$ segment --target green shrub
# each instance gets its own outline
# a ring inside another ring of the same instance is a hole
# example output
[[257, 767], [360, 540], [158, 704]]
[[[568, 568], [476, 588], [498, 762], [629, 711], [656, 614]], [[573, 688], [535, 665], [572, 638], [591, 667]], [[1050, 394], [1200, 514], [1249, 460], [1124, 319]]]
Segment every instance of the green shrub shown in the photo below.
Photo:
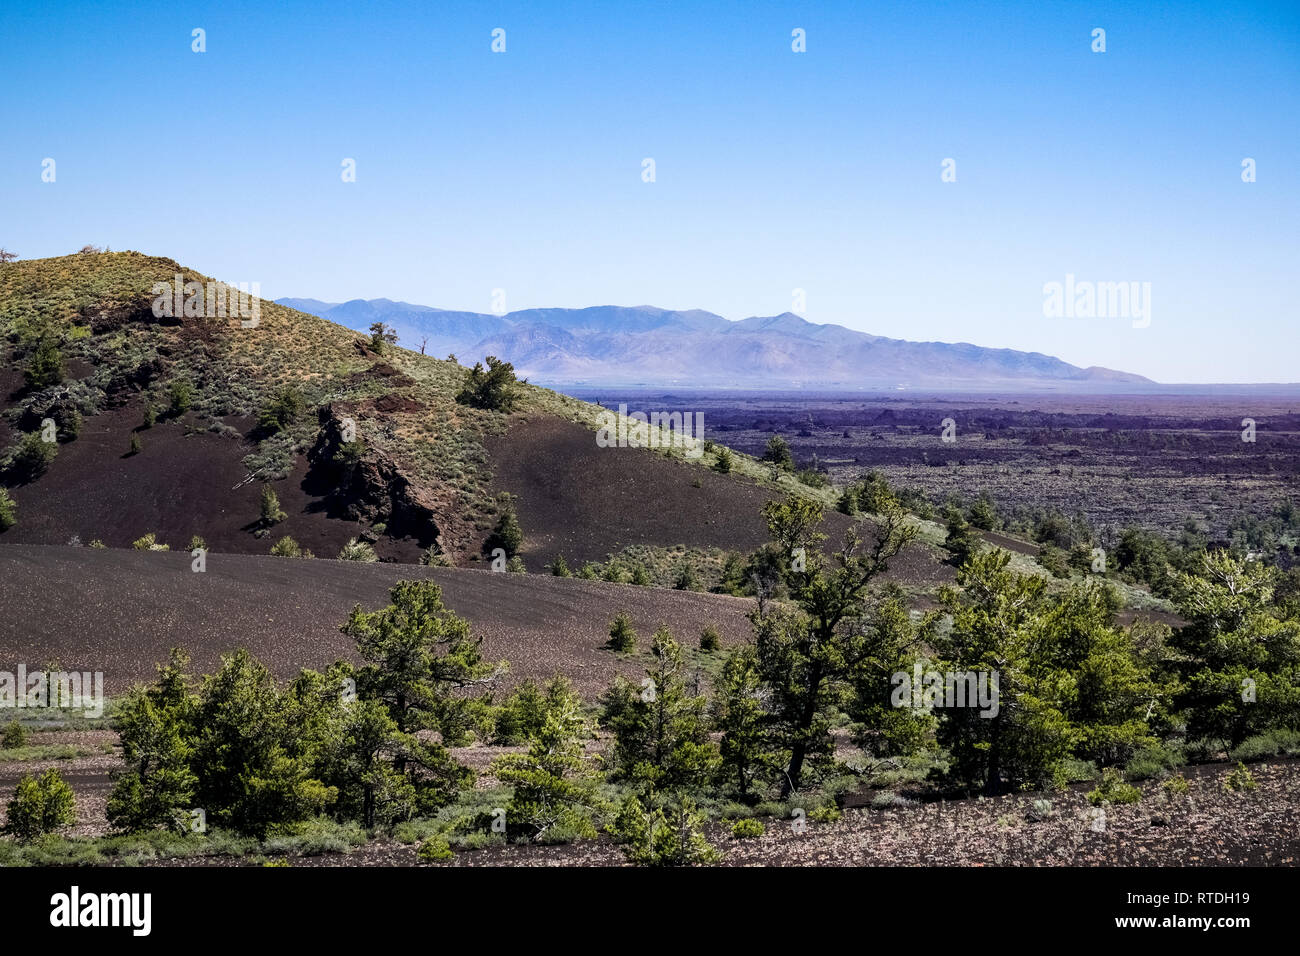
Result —
[[842, 811], [833, 803], [823, 803], [807, 813], [807, 817], [811, 822], [832, 823], [838, 821], [842, 816]]
[[811, 469], [800, 469], [796, 474], [796, 479], [801, 483], [808, 487], [818, 489], [827, 487], [830, 483], [828, 478], [819, 471]]
[[1185, 761], [1181, 753], [1167, 746], [1158, 743], [1141, 748], [1135, 752], [1124, 769], [1124, 777], [1131, 781], [1148, 779], [1160, 776], [1167, 771], [1182, 765]]
[[17, 521], [17, 505], [6, 489], [0, 487], [0, 533], [14, 526]]
[[1231, 792], [1243, 792], [1255, 790], [1258, 785], [1244, 763], [1238, 762], [1237, 767], [1228, 773], [1223, 783], [1223, 790]]
[[39, 776], [25, 775], [19, 780], [13, 797], [7, 807], [8, 821], [4, 829], [21, 841], [26, 841], [75, 823], [75, 797], [72, 789], [57, 770], [49, 769]]
[[675, 808], [658, 807], [649, 813], [634, 795], [625, 799], [610, 830], [623, 846], [625, 856], [633, 863], [651, 866], [679, 866], [714, 863], [719, 859], [719, 853], [706, 839], [700, 829], [703, 819], [691, 801], [685, 799]]
[[733, 467], [733, 454], [727, 447], [721, 447], [718, 451], [716, 460], [713, 466], [714, 470], [722, 474], [730, 473]]
[[56, 419], [58, 426], [58, 433], [62, 440], [66, 442], [76, 440], [84, 423], [83, 416], [76, 408], [68, 407], [56, 414]]
[[637, 563], [633, 570], [631, 578], [631, 584], [638, 586], [649, 586], [652, 582], [649, 574], [643, 565]]
[[290, 536], [284, 536], [272, 548], [270, 553], [276, 556], [294, 558], [313, 558], [312, 552], [301, 548], [299, 544]]
[[269, 484], [263, 484], [260, 499], [260, 522], [265, 527], [269, 527], [287, 518], [287, 514], [281, 508], [277, 493]]
[[129, 441], [128, 456], [134, 456], [139, 454], [142, 452], [143, 448], [141, 440], [138, 435], [132, 434]]
[[504, 494], [497, 498], [498, 518], [493, 530], [489, 535], [484, 546], [486, 552], [490, 554], [493, 550], [500, 548], [509, 556], [516, 555], [523, 543], [523, 535], [511, 496]]
[[335, 461], [347, 468], [353, 466], [362, 460], [366, 450], [365, 442], [359, 438], [351, 442], [339, 444], [335, 454]]
[[693, 567], [688, 563], [682, 565], [674, 581], [674, 588], [678, 590], [684, 590], [695, 591], [700, 589], [699, 580]]
[[732, 826], [731, 831], [733, 837], [739, 839], [751, 839], [763, 836], [766, 828], [762, 822], [757, 819], [751, 817], [736, 821]]
[[716, 629], [711, 625], [708, 625], [702, 630], [699, 641], [699, 650], [705, 653], [712, 653], [717, 651], [720, 646], [720, 637]]
[[571, 577], [572, 573], [562, 554], [559, 554], [548, 567], [552, 575], [560, 577]]
[[438, 567], [453, 567], [454, 563], [451, 557], [442, 553], [438, 545], [434, 544], [425, 549], [421, 553], [421, 564], [425, 566]]
[[283, 387], [277, 390], [260, 413], [258, 419], [258, 429], [265, 434], [273, 434], [285, 430], [298, 418], [304, 407], [303, 399], [296, 389], [289, 387]]
[[28, 737], [25, 727], [15, 719], [4, 727], [0, 735], [0, 749], [14, 749], [22, 747], [26, 744]]
[[170, 551], [169, 545], [157, 543], [155, 532], [150, 532], [132, 542], [132, 547], [138, 551]]
[[517, 399], [516, 379], [512, 363], [504, 362], [493, 356], [487, 356], [487, 369], [480, 362], [467, 372], [462, 389], [454, 398], [457, 403], [489, 411], [508, 412], [512, 409]]
[[623, 653], [630, 653], [635, 649], [637, 641], [637, 635], [629, 617], [625, 614], [619, 614], [611, 623], [609, 631], [609, 639], [604, 646], [608, 649]]
[[1053, 812], [1053, 805], [1051, 800], [1047, 799], [1035, 799], [1032, 804], [1030, 809], [1026, 812], [1026, 818], [1031, 822], [1041, 822], [1049, 818]]
[[62, 354], [54, 337], [42, 335], [24, 369], [24, 377], [28, 385], [35, 390], [62, 383], [65, 374]]
[[371, 545], [356, 538], [352, 538], [343, 546], [338, 555], [338, 560], [364, 562], [368, 563], [377, 561], [378, 557], [374, 549]]
[[1189, 790], [1189, 785], [1187, 780], [1182, 774], [1178, 774], [1167, 779], [1163, 782], [1162, 787], [1166, 795], [1171, 798], [1187, 794]]
[[424, 841], [417, 852], [417, 858], [420, 862], [427, 863], [437, 862], [451, 858], [453, 853], [446, 838], [440, 835], [436, 835]]
[[45, 442], [39, 432], [31, 432], [23, 435], [16, 446], [7, 457], [4, 470], [19, 480], [31, 481], [43, 474], [52, 463], [57, 455], [58, 449], [57, 442]]
[[1295, 756], [1300, 754], [1300, 731], [1279, 728], [1264, 734], [1252, 736], [1246, 739], [1237, 747], [1230, 751], [1230, 758], [1239, 762], [1252, 762], [1271, 757], [1282, 756]]
[[191, 384], [184, 380], [176, 380], [171, 383], [169, 391], [170, 397], [169, 411], [172, 416], [178, 417], [186, 413], [192, 407], [193, 391]]
[[1087, 800], [1096, 807], [1105, 804], [1130, 804], [1139, 802], [1142, 795], [1140, 789], [1125, 782], [1119, 771], [1114, 768], [1106, 768], [1103, 773], [1102, 779], [1098, 787], [1087, 794]]
[[1043, 544], [1040, 549], [1037, 559], [1038, 564], [1056, 578], [1066, 579], [1070, 577], [1070, 569], [1066, 552], [1051, 544]]

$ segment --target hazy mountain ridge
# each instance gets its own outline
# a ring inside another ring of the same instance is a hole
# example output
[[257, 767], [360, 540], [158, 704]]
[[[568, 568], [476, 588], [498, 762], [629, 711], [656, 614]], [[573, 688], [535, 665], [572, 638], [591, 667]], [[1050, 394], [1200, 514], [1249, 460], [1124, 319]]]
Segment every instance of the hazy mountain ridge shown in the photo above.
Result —
[[872, 335], [830, 324], [818, 325], [791, 313], [732, 321], [702, 310], [674, 311], [649, 306], [527, 309], [501, 315], [446, 310], [383, 299], [328, 303], [306, 298], [285, 298], [276, 301], [359, 331], [380, 320], [395, 328], [403, 346], [441, 356], [452, 353], [469, 364], [491, 353], [512, 362], [520, 375], [542, 383], [568, 385], [680, 385], [778, 388], [813, 384], [852, 387], [987, 386], [1008, 385], [1051, 387], [1069, 384], [1094, 388], [1153, 383], [1143, 376], [1096, 366], [1083, 369], [1046, 354], [980, 347], [969, 343], [915, 342]]

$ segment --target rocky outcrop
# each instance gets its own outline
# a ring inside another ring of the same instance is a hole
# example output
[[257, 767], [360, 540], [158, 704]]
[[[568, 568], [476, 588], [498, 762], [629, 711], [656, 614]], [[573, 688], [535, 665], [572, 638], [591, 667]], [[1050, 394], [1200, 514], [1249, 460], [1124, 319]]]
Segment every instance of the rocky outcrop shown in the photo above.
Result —
[[316, 441], [307, 456], [310, 467], [307, 482], [312, 493], [323, 496], [333, 514], [370, 524], [385, 522], [389, 536], [414, 538], [423, 547], [441, 544], [436, 500], [431, 494], [412, 483], [387, 456], [371, 447], [347, 443], [345, 429], [354, 409], [348, 402], [327, 404], [319, 410], [320, 428]]

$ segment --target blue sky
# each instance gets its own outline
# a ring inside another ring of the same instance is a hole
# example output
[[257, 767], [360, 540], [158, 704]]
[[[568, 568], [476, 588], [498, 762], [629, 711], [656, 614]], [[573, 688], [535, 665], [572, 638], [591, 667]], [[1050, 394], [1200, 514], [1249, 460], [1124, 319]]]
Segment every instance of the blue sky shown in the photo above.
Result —
[[[0, 243], [26, 258], [64, 254], [89, 243], [165, 255], [230, 282], [259, 281], [265, 297], [391, 298], [454, 309], [490, 311], [493, 289], [505, 289], [506, 308], [616, 304], [708, 309], [733, 319], [790, 310], [794, 288], [806, 290], [806, 318], [899, 338], [956, 341], [1045, 352], [1080, 365], [1108, 365], [1171, 382], [1300, 381], [1296, 291], [1300, 238], [1300, 5], [1256, 3], [327, 3], [6, 4], [0, 12], [0, 54], [7, 95], [0, 100]], [[1151, 282], [1151, 325], [1138, 329], [1126, 318], [1045, 318], [1043, 284], [1075, 280]], [[206, 29], [207, 53], [191, 53], [192, 28]], [[1257, 182], [1241, 182], [1242, 158], [1257, 161]], [[357, 182], [340, 181], [343, 158], [356, 159]], [[791, 52], [793, 28], [806, 30], [807, 53]], [[1106, 53], [1091, 52], [1092, 29], [1106, 29]], [[955, 159], [957, 182], [941, 183], [941, 161]], [[41, 182], [43, 158], [56, 159], [56, 182]], [[495, 27], [506, 29], [506, 53], [490, 51]], [[655, 159], [656, 182], [642, 182], [643, 158]]]

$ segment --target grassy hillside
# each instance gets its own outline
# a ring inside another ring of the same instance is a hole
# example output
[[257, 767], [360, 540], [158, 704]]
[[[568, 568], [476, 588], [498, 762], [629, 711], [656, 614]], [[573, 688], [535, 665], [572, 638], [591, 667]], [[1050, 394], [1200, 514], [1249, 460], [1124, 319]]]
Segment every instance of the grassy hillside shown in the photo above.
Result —
[[[409, 537], [426, 547], [434, 536], [451, 555], [475, 548], [494, 512], [483, 440], [507, 428], [508, 417], [459, 405], [453, 400], [465, 373], [457, 364], [388, 346], [378, 355], [360, 335], [328, 322], [263, 300], [257, 328], [243, 328], [237, 318], [154, 318], [151, 308], [153, 284], [172, 282], [175, 275], [205, 284], [214, 280], [169, 260], [126, 252], [77, 255], [12, 263], [0, 269], [0, 334], [7, 344], [2, 353], [8, 442], [72, 407], [84, 420], [128, 405], [139, 410], [138, 426], [149, 403], [166, 425], [174, 388], [191, 391], [190, 407], [171, 421], [188, 430], [227, 437], [249, 475], [260, 481], [286, 479], [317, 442], [323, 424], [351, 417], [365, 449], [359, 471], [370, 483], [383, 482], [385, 488], [352, 488], [349, 495], [380, 499], [359, 510], [372, 524], [387, 525], [397, 498], [428, 517], [427, 528], [408, 520]], [[514, 418], [544, 413], [581, 421], [593, 415], [587, 405], [538, 388], [522, 385]], [[42, 339], [56, 341], [66, 363], [64, 383], [39, 389], [24, 385], [21, 374]], [[282, 432], [267, 435], [255, 429], [257, 416], [285, 388], [295, 389], [304, 407]], [[121, 449], [126, 452], [130, 436], [122, 435]], [[138, 434], [147, 451], [150, 434]], [[326, 498], [334, 489], [316, 489]]]
[[[131, 252], [91, 253], [0, 266], [0, 446], [13, 450], [48, 419], [58, 423], [59, 453], [42, 476], [19, 480], [7, 475], [21, 518], [6, 540], [62, 544], [73, 536], [122, 548], [149, 531], [176, 548], [198, 533], [213, 549], [264, 552], [285, 533], [331, 558], [341, 543], [357, 533], [373, 541], [381, 557], [412, 561], [431, 546], [458, 564], [477, 556], [495, 520], [501, 491], [537, 501], [535, 472], [551, 469], [551, 439], [536, 444], [537, 424], [591, 433], [601, 408], [525, 383], [510, 414], [473, 409], [454, 401], [467, 371], [455, 362], [387, 345], [377, 352], [365, 335], [268, 301], [260, 301], [257, 327], [245, 327], [239, 317], [156, 317], [153, 308], [155, 283], [216, 281], [174, 261]], [[587, 440], [581, 468], [569, 467], [562, 492], [572, 505], [561, 514], [533, 506], [536, 521], [586, 522], [578, 535], [596, 557], [634, 543], [670, 546], [690, 538], [705, 546], [749, 547], [763, 536], [758, 510], [766, 498], [796, 490], [830, 499], [737, 453], [730, 476], [713, 473], [718, 449], [692, 461], [678, 448], [601, 453]], [[653, 506], [668, 458], [683, 472], [697, 500], [678, 518]], [[23, 375], [52, 343], [62, 356], [62, 379], [30, 384]], [[263, 482], [274, 487], [288, 517], [270, 529], [258, 525], [258, 494]], [[258, 419], [290, 390], [299, 408], [276, 429], [259, 428]], [[629, 521], [617, 522], [582, 503], [612, 496]], [[702, 511], [715, 516], [702, 538], [689, 516]], [[490, 448], [509, 465], [509, 481], [493, 481], [496, 462]], [[551, 557], [525, 543], [534, 570]], [[543, 466], [520, 474], [520, 454]], [[355, 422], [355, 443], [345, 443], [344, 424]], [[555, 537], [549, 527], [540, 527], [537, 547]]]

